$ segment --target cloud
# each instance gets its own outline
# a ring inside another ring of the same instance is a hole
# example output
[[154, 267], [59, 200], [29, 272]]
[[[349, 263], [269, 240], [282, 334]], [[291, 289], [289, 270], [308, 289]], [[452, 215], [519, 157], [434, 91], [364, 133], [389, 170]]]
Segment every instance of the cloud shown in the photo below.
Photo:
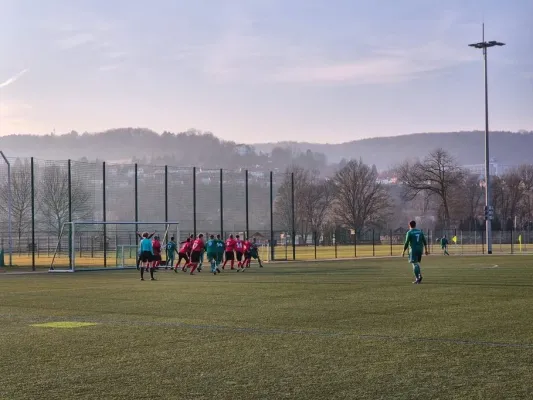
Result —
[[103, 72], [115, 70], [119, 68], [119, 64], [112, 64], [108, 65], [104, 65], [99, 67], [99, 71]]
[[0, 84], [0, 88], [3, 88], [13, 83], [23, 76], [25, 73], [29, 71], [29, 69], [24, 69], [13, 76], [9, 78], [5, 81], [1, 83]]
[[63, 50], [70, 50], [78, 47], [84, 45], [94, 42], [97, 38], [91, 33], [78, 33], [72, 36], [59, 40], [58, 43], [59, 47]]

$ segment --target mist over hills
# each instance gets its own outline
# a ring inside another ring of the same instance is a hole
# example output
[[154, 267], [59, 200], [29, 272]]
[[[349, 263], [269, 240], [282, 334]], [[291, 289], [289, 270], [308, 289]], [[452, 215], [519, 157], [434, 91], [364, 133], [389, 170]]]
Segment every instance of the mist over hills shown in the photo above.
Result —
[[[357, 140], [340, 144], [325, 144], [296, 142], [264, 143], [246, 145], [222, 140], [211, 134], [192, 130], [176, 134], [168, 132], [160, 134], [148, 129], [136, 128], [122, 128], [93, 134], [72, 132], [64, 135], [12, 135], [0, 137], [0, 147], [8, 157], [35, 157], [41, 159], [97, 159], [112, 162], [128, 162], [135, 161], [162, 165], [193, 166], [208, 168], [247, 168], [282, 169], [294, 162], [308, 168], [315, 168], [325, 172], [343, 159], [362, 159], [366, 163], [375, 165], [380, 170], [388, 169], [408, 158], [423, 157], [437, 147], [442, 147], [455, 157], [460, 164], [474, 164], [484, 162], [484, 132], [423, 133], [390, 137], [385, 137]], [[523, 163], [533, 163], [533, 132], [491, 132], [491, 156], [500, 163], [515, 165]]]

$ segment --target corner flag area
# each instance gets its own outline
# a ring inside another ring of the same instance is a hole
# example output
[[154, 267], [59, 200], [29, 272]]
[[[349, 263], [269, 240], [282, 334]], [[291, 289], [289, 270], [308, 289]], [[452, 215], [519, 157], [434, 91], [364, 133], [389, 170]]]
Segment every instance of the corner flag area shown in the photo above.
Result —
[[196, 275], [159, 270], [156, 281], [140, 281], [136, 270], [66, 274], [0, 274], [1, 373], [0, 398], [13, 399], [311, 399], [466, 399], [529, 399], [533, 391], [531, 364], [533, 357], [533, 255], [495, 255], [453, 257], [429, 256], [422, 259], [423, 284], [412, 285], [412, 269], [406, 258], [363, 259], [347, 261], [267, 264], [263, 269], [254, 265], [244, 272], [226, 271], [215, 276], [205, 270]]

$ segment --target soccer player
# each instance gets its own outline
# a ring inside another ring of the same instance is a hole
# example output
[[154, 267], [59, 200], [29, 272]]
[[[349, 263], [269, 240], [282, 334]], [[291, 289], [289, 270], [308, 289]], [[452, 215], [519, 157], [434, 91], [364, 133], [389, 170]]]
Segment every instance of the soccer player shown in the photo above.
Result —
[[158, 235], [157, 234], [154, 238], [152, 242], [153, 250], [153, 256], [154, 254], [152, 269], [158, 269], [160, 265], [162, 259], [161, 254], [161, 244], [160, 239]]
[[238, 270], [242, 267], [243, 263], [243, 256], [244, 248], [243, 241], [241, 240], [239, 235], [236, 235], [235, 240], [235, 252], [238, 263]]
[[182, 269], [183, 272], [186, 272], [187, 265], [188, 265], [190, 260], [189, 255], [191, 247], [192, 247], [192, 243], [190, 238], [187, 238], [187, 240], [181, 243], [181, 246], [178, 252], [178, 260], [175, 266], [174, 271], [176, 273], [178, 269], [182, 259], [184, 260], [184, 265]]
[[444, 235], [440, 242], [441, 242], [441, 246], [444, 255], [448, 255], [449, 257], [449, 254], [447, 250], [448, 246], [448, 242], [449, 243], [446, 235]]
[[[263, 267], [262, 262], [259, 255], [259, 251], [257, 243], [255, 236], [252, 240], [250, 251], [251, 258], [257, 259], [259, 264], [260, 269], [261, 268]], [[249, 266], [251, 260], [248, 263]]]
[[425, 237], [422, 231], [416, 228], [416, 221], [409, 221], [409, 230], [406, 235], [402, 257], [405, 255], [405, 251], [410, 247], [409, 258], [409, 262], [412, 263], [414, 272], [415, 278], [414, 284], [420, 284], [422, 281], [422, 277], [421, 273], [420, 264], [422, 258], [422, 254], [425, 249], [425, 255], [429, 255], [427, 244]]
[[202, 252], [203, 252], [205, 247], [203, 239], [203, 234], [200, 234], [197, 239], [193, 242], [191, 254], [191, 262], [188, 264], [191, 266], [191, 270], [190, 274], [193, 275], [199, 264]]
[[225, 245], [223, 240], [221, 240], [221, 236], [220, 234], [216, 236], [216, 260], [215, 258], [216, 265], [216, 269], [217, 273], [221, 273], [219, 266], [222, 264], [224, 255]]
[[144, 274], [145, 268], [150, 271], [151, 280], [155, 280], [153, 273], [153, 268], [150, 267], [153, 257], [153, 250], [152, 241], [148, 237], [148, 233], [143, 233], [143, 238], [140, 243], [139, 247], [140, 259], [142, 263], [140, 270], [141, 280], [144, 280]]
[[216, 266], [217, 244], [214, 235], [210, 235], [209, 239], [206, 244], [206, 251], [207, 259], [211, 266], [211, 271], [215, 276], [217, 273]]
[[250, 252], [251, 248], [251, 243], [246, 237], [243, 243], [243, 261], [241, 266], [241, 270], [244, 272], [245, 268], [250, 268], [251, 254]]
[[167, 269], [169, 265], [172, 268], [174, 264], [175, 254], [176, 252], [177, 254], [177, 245], [174, 237], [171, 237], [170, 241], [166, 244], [166, 264], [165, 269]]
[[234, 270], [234, 265], [235, 253], [234, 255], [235, 246], [236, 242], [233, 236], [234, 235], [230, 235], [228, 239], [226, 240], [225, 245], [225, 259], [223, 264], [222, 269], [225, 269], [225, 267], [228, 261], [230, 261], [231, 269]]

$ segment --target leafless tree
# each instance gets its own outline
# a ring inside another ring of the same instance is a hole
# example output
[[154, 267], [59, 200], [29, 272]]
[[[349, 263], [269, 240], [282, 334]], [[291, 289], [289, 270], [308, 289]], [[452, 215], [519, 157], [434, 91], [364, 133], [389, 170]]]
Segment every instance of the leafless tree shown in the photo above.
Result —
[[[44, 223], [48, 225], [51, 231], [55, 232], [59, 238], [64, 223], [68, 222], [69, 214], [69, 201], [68, 172], [56, 165], [46, 166], [42, 175], [39, 188], [39, 210]], [[72, 178], [71, 185], [71, 203], [73, 219], [87, 219], [92, 217], [93, 213], [90, 203], [90, 193], [83, 187], [83, 183], [78, 179]]]
[[451, 212], [456, 220], [470, 221], [471, 222], [480, 217], [483, 213], [482, 208], [484, 204], [484, 189], [478, 175], [472, 174], [465, 174], [461, 183], [461, 184], [453, 188], [450, 203]]
[[[11, 177], [11, 194], [12, 198], [11, 207], [13, 228], [18, 238], [18, 252], [22, 251], [20, 247], [22, 235], [31, 227], [31, 167], [27, 159], [24, 163], [20, 162], [16, 162], [12, 168]], [[7, 182], [0, 188], [0, 209], [4, 214], [8, 214], [9, 196], [9, 190]]]
[[403, 186], [403, 198], [408, 201], [412, 200], [417, 196], [423, 192], [427, 196], [435, 196], [439, 202], [438, 206], [441, 211], [445, 224], [449, 224], [451, 218], [450, 207], [453, 189], [458, 187], [463, 180], [464, 172], [457, 164], [454, 158], [443, 149], [437, 149], [431, 153], [421, 162], [410, 163], [406, 162], [397, 169], [398, 179]]
[[306, 226], [306, 232], [302, 232], [302, 234], [307, 234], [308, 232], [321, 233], [329, 213], [335, 195], [333, 182], [329, 180], [319, 180], [313, 182], [304, 188], [303, 187], [301, 204], [302, 208], [300, 211], [301, 215], [302, 225]]
[[388, 213], [391, 204], [389, 195], [385, 188], [377, 180], [377, 173], [361, 161], [352, 160], [337, 172], [333, 180], [335, 185], [335, 210], [340, 222], [349, 229], [360, 229], [367, 226], [380, 226], [383, 222]]

